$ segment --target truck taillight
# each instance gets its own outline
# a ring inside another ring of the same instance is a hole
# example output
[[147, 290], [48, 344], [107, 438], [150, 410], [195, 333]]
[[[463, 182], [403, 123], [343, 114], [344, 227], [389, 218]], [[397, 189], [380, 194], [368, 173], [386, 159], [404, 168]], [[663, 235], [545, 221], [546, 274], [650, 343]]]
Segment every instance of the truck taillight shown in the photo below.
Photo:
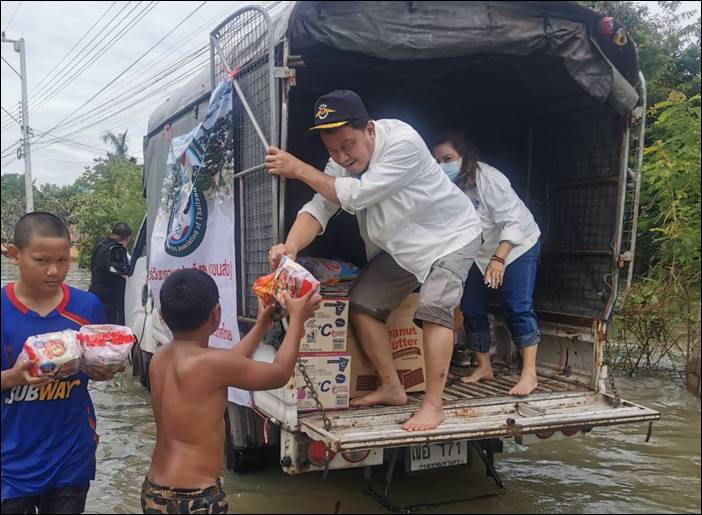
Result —
[[[323, 466], [325, 461], [325, 454], [327, 451], [327, 446], [324, 442], [320, 441], [311, 441], [307, 448], [307, 457], [310, 463], [316, 466]], [[336, 453], [334, 451], [328, 450], [328, 460], [331, 461], [335, 457]]]
[[581, 427], [575, 426], [577, 427], [573, 427], [563, 428], [561, 429], [561, 433], [566, 436], [573, 436], [580, 431]]
[[355, 450], [353, 451], [345, 451], [341, 453], [343, 458], [350, 463], [358, 463], [366, 459], [370, 455], [370, 450]]

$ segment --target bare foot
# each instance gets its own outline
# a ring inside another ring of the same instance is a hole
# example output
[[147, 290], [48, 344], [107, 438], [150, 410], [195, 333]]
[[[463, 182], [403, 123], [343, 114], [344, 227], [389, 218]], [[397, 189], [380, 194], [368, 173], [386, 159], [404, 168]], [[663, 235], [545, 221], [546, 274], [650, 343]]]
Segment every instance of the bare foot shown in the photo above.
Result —
[[370, 406], [381, 404], [384, 405], [401, 406], [407, 404], [407, 396], [402, 385], [386, 387], [382, 386], [376, 390], [364, 396], [351, 400], [349, 404], [353, 407]]
[[490, 380], [494, 377], [492, 369], [490, 365], [484, 367], [479, 367], [468, 376], [461, 378], [461, 382], [466, 383], [476, 383], [482, 380]]
[[537, 375], [534, 373], [526, 373], [523, 371], [518, 382], [513, 388], [508, 391], [509, 395], [521, 396], [525, 396], [530, 394], [537, 386]]
[[439, 406], [423, 402], [419, 409], [406, 423], [402, 425], [402, 429], [409, 431], [423, 431], [433, 429], [440, 425], [444, 418], [443, 409]]

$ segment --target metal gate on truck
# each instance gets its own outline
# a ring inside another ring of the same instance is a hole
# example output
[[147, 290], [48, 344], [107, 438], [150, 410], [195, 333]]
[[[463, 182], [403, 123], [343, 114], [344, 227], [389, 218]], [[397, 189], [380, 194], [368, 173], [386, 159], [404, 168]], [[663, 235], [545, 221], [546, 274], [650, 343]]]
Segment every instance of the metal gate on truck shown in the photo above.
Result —
[[[239, 208], [237, 213], [238, 233], [238, 268], [239, 298], [238, 315], [240, 319], [256, 319], [257, 301], [250, 288], [256, 278], [269, 272], [267, 253], [270, 247], [279, 241], [278, 200], [279, 178], [270, 176], [263, 165], [268, 145], [278, 145], [276, 87], [274, 73], [275, 57], [270, 15], [259, 6], [249, 6], [236, 11], [210, 33], [210, 63], [212, 88], [228, 77], [232, 77], [234, 87], [233, 148], [235, 178]], [[235, 228], [231, 237], [236, 238]]]

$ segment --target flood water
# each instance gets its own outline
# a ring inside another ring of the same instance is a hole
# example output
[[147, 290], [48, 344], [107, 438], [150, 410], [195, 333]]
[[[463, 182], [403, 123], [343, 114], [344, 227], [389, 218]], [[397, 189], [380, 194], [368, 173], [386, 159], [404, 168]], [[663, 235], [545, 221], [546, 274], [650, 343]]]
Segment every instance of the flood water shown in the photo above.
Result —
[[[426, 510], [426, 513], [701, 513], [701, 483], [700, 400], [668, 375], [631, 378], [616, 377], [623, 398], [661, 411], [662, 419], [654, 424], [651, 442], [645, 443], [647, 423], [595, 429], [587, 436], [524, 447], [505, 441], [505, 452], [496, 456], [496, 465], [507, 490], [504, 494]], [[140, 487], [156, 439], [148, 393], [128, 372], [108, 382], [90, 384], [101, 438], [97, 456], [98, 470], [88, 496], [86, 513], [140, 513]], [[239, 476], [227, 470], [223, 475], [231, 513], [380, 513], [389, 512], [362, 493], [363, 477], [361, 469], [331, 472], [325, 481], [318, 472], [289, 477], [275, 464], [262, 471]], [[473, 456], [471, 466], [437, 471], [409, 477], [398, 470], [390, 496], [397, 505], [459, 497], [480, 496], [495, 491], [494, 483], [486, 476], [480, 460]], [[90, 278], [86, 272], [73, 268], [66, 282], [86, 289]], [[2, 285], [14, 279], [17, 270], [3, 257], [2, 264]], [[379, 489], [383, 471], [373, 473]]]

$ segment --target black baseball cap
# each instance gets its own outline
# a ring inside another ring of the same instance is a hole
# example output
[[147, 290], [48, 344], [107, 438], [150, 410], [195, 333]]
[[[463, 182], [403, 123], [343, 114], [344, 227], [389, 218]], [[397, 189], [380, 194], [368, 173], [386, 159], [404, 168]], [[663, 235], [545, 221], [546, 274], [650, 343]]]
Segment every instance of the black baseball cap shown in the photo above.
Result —
[[359, 96], [354, 92], [350, 90], [335, 90], [318, 98], [314, 105], [314, 126], [309, 129], [309, 131], [335, 128], [340, 127], [354, 120], [368, 119], [368, 115], [363, 102]]

